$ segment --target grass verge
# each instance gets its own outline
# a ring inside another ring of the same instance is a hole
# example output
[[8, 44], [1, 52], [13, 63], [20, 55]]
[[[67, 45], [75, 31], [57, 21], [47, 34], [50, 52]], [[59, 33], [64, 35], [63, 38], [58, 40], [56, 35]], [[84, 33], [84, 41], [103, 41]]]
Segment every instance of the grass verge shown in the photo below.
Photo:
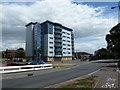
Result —
[[87, 76], [89, 77], [84, 77], [84, 78], [71, 81], [62, 85], [55, 86], [51, 88], [58, 88], [63, 90], [69, 88], [82, 88], [80, 90], [82, 89], [87, 90], [92, 90], [92, 87], [93, 89], [95, 85], [98, 80], [98, 76]]
[[76, 65], [74, 64], [53, 64], [53, 68], [63, 67], [65, 66]]

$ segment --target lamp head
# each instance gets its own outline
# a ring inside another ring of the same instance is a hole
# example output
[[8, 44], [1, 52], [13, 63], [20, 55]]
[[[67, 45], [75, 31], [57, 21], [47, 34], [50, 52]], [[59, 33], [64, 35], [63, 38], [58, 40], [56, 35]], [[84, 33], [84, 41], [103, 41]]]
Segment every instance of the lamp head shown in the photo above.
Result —
[[111, 9], [117, 8], [115, 7], [111, 7]]

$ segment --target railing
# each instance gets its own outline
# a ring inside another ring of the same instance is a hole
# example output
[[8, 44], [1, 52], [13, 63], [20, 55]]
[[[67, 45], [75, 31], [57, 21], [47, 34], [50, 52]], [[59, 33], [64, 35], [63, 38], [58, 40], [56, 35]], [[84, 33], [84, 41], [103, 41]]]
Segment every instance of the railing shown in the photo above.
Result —
[[55, 57], [62, 57], [62, 55], [55, 55]]
[[62, 51], [62, 47], [61, 49], [55, 49], [55, 51]]
[[0, 67], [0, 73], [10, 73], [17, 72], [28, 71], [35, 70], [48, 69], [53, 68], [52, 64], [41, 64], [39, 65], [31, 65], [17, 66], [12, 66]]
[[55, 40], [55, 42], [62, 42], [62, 40]]
[[61, 31], [57, 31], [57, 29], [54, 33], [62, 34], [62, 32]]
[[62, 44], [55, 44], [55, 47], [62, 47]]
[[55, 35], [55, 38], [62, 38], [62, 35]]

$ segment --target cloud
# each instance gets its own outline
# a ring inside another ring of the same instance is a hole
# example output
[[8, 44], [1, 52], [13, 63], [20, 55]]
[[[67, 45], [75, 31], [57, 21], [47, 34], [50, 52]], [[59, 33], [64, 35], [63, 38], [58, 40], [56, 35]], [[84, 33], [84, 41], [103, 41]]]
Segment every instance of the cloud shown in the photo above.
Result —
[[[15, 41], [10, 42], [12, 41], [5, 42], [7, 43], [2, 43], [3, 46], [7, 48], [5, 49], [10, 49], [14, 50], [20, 48], [25, 48], [25, 43], [18, 41], [17, 41], [13, 40]], [[3, 49], [2, 48], [2, 50], [3, 50]]]
[[94, 50], [95, 51], [101, 48], [105, 48], [106, 47], [105, 38], [106, 37], [96, 37], [92, 38], [88, 37], [90, 38], [80, 38], [78, 41], [76, 38], [75, 42], [76, 40], [75, 45], [75, 52], [79, 52], [78, 51], [82, 52], [86, 52], [94, 54]]
[[[74, 30], [75, 38], [76, 39], [83, 38], [96, 37], [102, 37], [106, 35], [112, 26], [114, 26], [117, 22], [117, 18], [109, 14], [103, 16], [104, 12], [105, 12], [107, 7], [92, 7], [87, 5], [83, 5], [82, 3], [77, 5], [77, 4], [71, 2], [71, 0], [44, 0], [40, 1], [36, 1], [36, 2], [29, 5], [25, 4], [13, 3], [9, 4], [9, 3], [1, 5], [3, 9], [2, 10], [2, 32], [3, 42], [4, 48], [7, 48], [9, 42], [11, 42], [10, 48], [12, 49], [17, 47], [17, 44], [20, 48], [21, 47], [17, 41], [21, 42], [19, 43], [24, 43], [25, 41], [25, 25], [30, 22], [42, 22], [46, 20], [50, 20], [54, 22], [57, 22], [63, 24], [63, 25], [71, 28]], [[90, 41], [87, 45], [87, 47], [91, 47], [91, 43]], [[86, 43], [84, 41], [83, 43], [81, 42], [80, 44], [86, 45]], [[75, 43], [77, 48], [78, 43]], [[99, 41], [96, 41], [96, 43], [99, 43]], [[96, 47], [95, 44], [94, 46]]]
[[119, 0], [72, 0], [75, 2], [119, 2]]
[[[78, 2], [119, 2], [119, 0], [73, 0], [71, 1]], [[35, 0], [1, 0], [3, 2], [34, 2]], [[41, 0], [37, 0], [35, 1], [43, 1]]]

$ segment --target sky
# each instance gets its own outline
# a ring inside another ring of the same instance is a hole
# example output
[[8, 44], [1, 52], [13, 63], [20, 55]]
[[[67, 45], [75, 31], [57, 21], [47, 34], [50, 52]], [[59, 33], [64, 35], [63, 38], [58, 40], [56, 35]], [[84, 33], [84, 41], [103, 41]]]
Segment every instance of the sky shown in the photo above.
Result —
[[14, 2], [14, 0], [10, 2], [6, 0], [5, 1], [7, 2], [4, 2], [0, 3], [1, 10], [0, 11], [0, 18], [1, 16], [0, 23], [0, 27], [2, 31], [2, 35], [0, 35], [2, 39], [2, 41], [0, 41], [1, 47], [0, 45], [0, 50], [11, 49], [16, 49], [21, 48], [21, 47], [25, 49], [25, 44], [26, 30], [25, 25], [29, 23], [30, 22], [39, 22], [41, 23], [47, 20], [48, 20], [59, 23], [74, 30], [75, 50], [76, 51], [92, 53], [93, 54], [97, 49], [104, 48], [106, 47], [106, 43], [105, 38], [106, 34], [109, 34], [110, 29], [118, 23], [118, 9], [111, 9], [111, 7], [118, 6], [118, 2], [82, 2], [78, 0], [70, 1], [72, 0], [40, 0], [29, 2], [28, 1], [24, 2]]

